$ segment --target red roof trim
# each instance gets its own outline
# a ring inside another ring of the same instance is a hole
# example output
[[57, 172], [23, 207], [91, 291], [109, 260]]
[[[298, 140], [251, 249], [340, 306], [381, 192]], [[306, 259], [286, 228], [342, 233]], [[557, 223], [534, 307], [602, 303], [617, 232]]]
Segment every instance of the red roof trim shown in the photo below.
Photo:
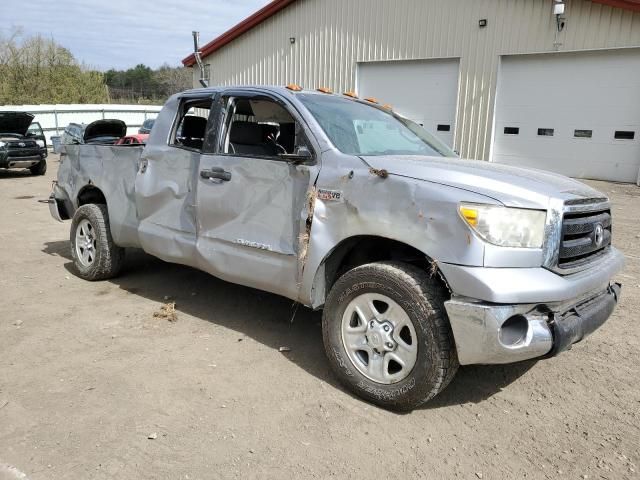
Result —
[[[275, 0], [233, 27], [229, 30], [205, 45], [201, 49], [201, 53], [202, 57], [207, 56], [221, 48], [269, 18], [282, 10], [296, 0]], [[183, 65], [187, 67], [192, 66], [196, 63], [194, 54], [192, 54], [182, 60]]]
[[614, 7], [635, 11], [640, 11], [640, 0], [592, 0], [594, 2]]
[[[264, 7], [230, 29], [201, 48], [201, 53], [203, 57], [207, 56], [218, 50], [232, 41], [282, 10], [296, 0], [274, 0]], [[624, 9], [640, 12], [640, 0], [591, 0], [593, 2]], [[193, 53], [182, 60], [183, 65], [187, 67], [193, 66], [196, 62]]]

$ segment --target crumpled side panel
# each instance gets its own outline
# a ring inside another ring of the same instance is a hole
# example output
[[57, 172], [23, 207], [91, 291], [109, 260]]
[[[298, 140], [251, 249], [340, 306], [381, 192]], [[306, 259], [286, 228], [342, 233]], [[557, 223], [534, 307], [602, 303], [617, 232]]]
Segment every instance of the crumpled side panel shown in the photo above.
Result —
[[58, 188], [62, 189], [71, 201], [74, 212], [78, 207], [78, 196], [85, 187], [96, 187], [101, 191], [106, 199], [110, 220], [111, 231], [115, 243], [121, 246], [128, 246], [135, 247], [139, 246], [137, 231], [137, 218], [135, 204], [134, 186], [138, 164], [143, 148], [142, 146], [129, 146], [85, 145], [68, 145], [64, 147], [66, 153], [61, 162], [58, 173]]
[[301, 269], [300, 262], [301, 244], [299, 240], [308, 214], [305, 199], [317, 167], [295, 166], [282, 161], [223, 155], [206, 155], [201, 158], [200, 169], [222, 168], [232, 176], [229, 182], [199, 178], [197, 182], [198, 232], [197, 248], [200, 268], [222, 279], [283, 295], [292, 298], [297, 298]]
[[484, 246], [459, 219], [458, 204], [462, 200], [472, 202], [493, 202], [488, 197], [442, 185], [379, 172], [371, 172], [368, 166], [360, 159], [326, 151], [323, 157], [323, 167], [316, 186], [317, 190], [309, 247], [300, 295], [300, 302], [316, 307], [322, 304], [325, 292], [313, 292], [314, 286], [323, 286], [323, 262], [342, 241], [357, 236], [365, 235], [381, 237], [398, 241], [418, 249], [431, 259], [478, 266], [483, 264]]
[[146, 171], [137, 176], [135, 188], [139, 222], [138, 230], [141, 246], [145, 251], [166, 261], [193, 265], [195, 261], [196, 228], [195, 211], [195, 191], [194, 180], [198, 167], [200, 153], [169, 146], [149, 146], [144, 153], [142, 161], [146, 163]]

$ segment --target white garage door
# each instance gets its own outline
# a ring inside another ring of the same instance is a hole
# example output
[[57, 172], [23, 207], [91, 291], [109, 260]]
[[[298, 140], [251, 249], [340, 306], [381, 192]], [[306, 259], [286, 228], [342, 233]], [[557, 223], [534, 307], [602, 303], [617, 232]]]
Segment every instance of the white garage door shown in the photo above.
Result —
[[358, 64], [358, 93], [360, 97], [373, 97], [384, 103], [391, 104], [398, 113], [417, 122], [436, 135], [449, 145], [453, 145], [453, 138], [457, 99], [459, 71], [459, 59], [439, 59], [437, 60], [402, 61], [368, 62]]
[[637, 182], [640, 165], [640, 49], [629, 49], [591, 52], [511, 56], [503, 57], [498, 85], [494, 139], [493, 161], [515, 165], [529, 166], [553, 171], [574, 177], [631, 182]]

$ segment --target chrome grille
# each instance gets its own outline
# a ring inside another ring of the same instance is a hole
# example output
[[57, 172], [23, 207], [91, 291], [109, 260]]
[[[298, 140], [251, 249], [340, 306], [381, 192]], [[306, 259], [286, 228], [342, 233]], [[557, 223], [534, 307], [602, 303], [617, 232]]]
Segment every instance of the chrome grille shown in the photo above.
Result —
[[29, 157], [38, 156], [41, 152], [37, 149], [32, 149], [25, 148], [23, 149], [13, 149], [9, 150], [9, 157], [12, 158], [16, 158]]
[[32, 140], [28, 140], [24, 139], [25, 140], [12, 140], [8, 142], [8, 148], [11, 149], [36, 148], [37, 148], [37, 144], [36, 141]]
[[612, 224], [611, 213], [608, 205], [603, 205], [602, 209], [584, 211], [571, 209], [570, 211], [565, 211], [562, 226], [561, 239], [558, 256], [558, 269], [574, 269], [585, 265], [606, 252], [611, 243], [612, 231]]
[[8, 142], [8, 154], [10, 158], [14, 158], [31, 157], [36, 156], [40, 154], [40, 150], [37, 144], [34, 140], [25, 140], [16, 140]]

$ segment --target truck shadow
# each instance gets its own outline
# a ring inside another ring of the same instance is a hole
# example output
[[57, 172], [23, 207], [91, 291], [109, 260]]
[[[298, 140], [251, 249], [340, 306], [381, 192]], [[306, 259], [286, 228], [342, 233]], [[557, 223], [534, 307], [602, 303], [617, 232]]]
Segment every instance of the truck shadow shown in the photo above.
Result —
[[[231, 330], [238, 333], [238, 339], [248, 337], [270, 348], [288, 347], [292, 350], [282, 355], [309, 373], [338, 389], [346, 391], [332, 376], [324, 351], [321, 328], [321, 312], [315, 312], [302, 306], [296, 306], [292, 301], [276, 295], [223, 281], [203, 272], [184, 266], [167, 263], [136, 249], [128, 249], [125, 266], [120, 276], [109, 281], [123, 290], [162, 304], [168, 301], [175, 301], [177, 311]], [[536, 362], [522, 362], [514, 365], [462, 367], [448, 388], [422, 408], [431, 409], [463, 404], [482, 402], [516, 380], [532, 367]], [[43, 253], [62, 257], [70, 261], [64, 265], [70, 273], [74, 274], [68, 241], [45, 242]]]
[[20, 170], [10, 170], [0, 169], [0, 179], [21, 178], [36, 178], [30, 171], [26, 169]]

